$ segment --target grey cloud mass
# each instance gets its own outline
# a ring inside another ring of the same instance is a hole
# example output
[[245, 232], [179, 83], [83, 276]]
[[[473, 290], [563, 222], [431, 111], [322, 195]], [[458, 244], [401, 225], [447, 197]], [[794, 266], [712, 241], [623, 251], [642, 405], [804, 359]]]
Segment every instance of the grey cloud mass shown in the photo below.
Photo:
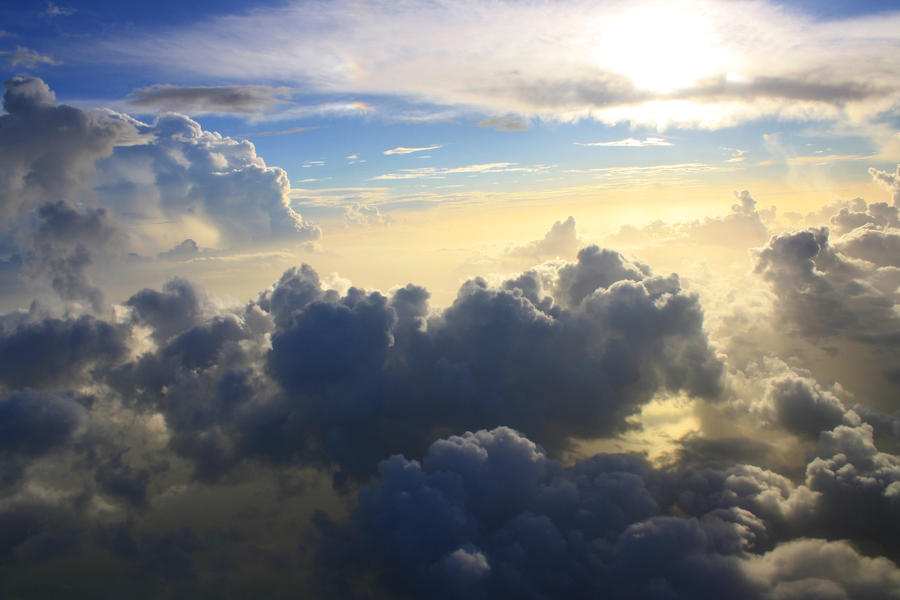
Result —
[[[212, 251], [200, 234], [211, 229], [219, 249], [317, 239], [321, 231], [292, 210], [285, 171], [266, 165], [252, 144], [205, 130], [187, 116], [167, 112], [148, 125], [116, 113], [60, 106], [44, 81], [22, 77], [7, 81], [0, 127], [0, 219], [4, 265], [40, 280], [63, 301], [0, 314], [0, 596], [12, 598], [406, 598], [871, 599], [900, 598], [900, 414], [889, 396], [900, 381], [897, 206], [857, 199], [830, 205], [813, 228], [782, 230], [749, 192], [739, 192], [723, 216], [622, 230], [604, 240], [693, 247], [702, 262], [714, 264], [718, 253], [740, 254], [739, 276], [720, 285], [579, 239], [574, 216], [555, 222], [543, 238], [501, 254], [530, 263], [505, 276], [468, 277], [445, 307], [415, 282], [385, 291], [352, 286], [305, 263], [291, 268], [247, 302], [225, 300], [185, 277], [140, 282], [111, 305], [91, 275], [142, 242], [151, 252], [131, 259], [177, 268]], [[875, 373], [880, 405], [845, 373], [864, 363]], [[346, 214], [347, 220], [376, 221], [378, 214], [361, 205]], [[147, 222], [176, 227], [169, 238], [152, 239]], [[894, 193], [894, 174], [873, 170], [872, 176]]]
[[155, 111], [172, 111], [194, 114], [217, 113], [230, 113], [252, 115], [261, 113], [274, 104], [285, 102], [279, 98], [285, 91], [267, 86], [253, 85], [232, 86], [188, 87], [160, 84], [135, 90], [129, 103], [139, 109], [149, 109]]

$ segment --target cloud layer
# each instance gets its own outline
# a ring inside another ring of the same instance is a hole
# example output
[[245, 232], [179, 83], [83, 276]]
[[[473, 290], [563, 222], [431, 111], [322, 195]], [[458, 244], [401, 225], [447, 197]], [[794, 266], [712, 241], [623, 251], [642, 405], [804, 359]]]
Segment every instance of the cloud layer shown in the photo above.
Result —
[[591, 117], [607, 122], [676, 123], [716, 128], [763, 116], [797, 119], [846, 119], [854, 121], [888, 110], [896, 101], [900, 82], [887, 57], [897, 51], [896, 12], [825, 22], [768, 2], [678, 4], [645, 2], [622, 7], [590, 2], [567, 2], [555, 5], [496, 2], [484, 5], [467, 1], [386, 8], [374, 2], [317, 4], [293, 3], [191, 25], [190, 35], [178, 30], [112, 42], [108, 47], [129, 60], [165, 68], [185, 68], [203, 76], [234, 80], [292, 81], [299, 89], [319, 93], [390, 95], [443, 106], [472, 107], [490, 114], [500, 128], [521, 129], [520, 121], [508, 120], [511, 115], [566, 120]]

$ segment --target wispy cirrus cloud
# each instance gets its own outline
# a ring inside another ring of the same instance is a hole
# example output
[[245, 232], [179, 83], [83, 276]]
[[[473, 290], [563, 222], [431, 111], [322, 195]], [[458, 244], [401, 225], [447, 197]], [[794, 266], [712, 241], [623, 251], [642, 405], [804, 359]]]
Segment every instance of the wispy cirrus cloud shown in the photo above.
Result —
[[371, 180], [395, 180], [429, 178], [442, 178], [448, 175], [463, 174], [487, 174], [517, 172], [536, 172], [550, 169], [550, 165], [524, 166], [510, 162], [496, 162], [467, 165], [458, 167], [426, 167], [411, 169], [405, 169], [372, 177]]
[[33, 49], [17, 45], [14, 51], [0, 52], [0, 53], [9, 56], [8, 61], [11, 67], [21, 67], [33, 69], [40, 65], [57, 66], [63, 64], [49, 55], [41, 53]]
[[402, 155], [426, 151], [437, 149], [442, 147], [442, 145], [431, 145], [433, 146], [417, 147], [406, 147], [400, 146], [384, 151], [383, 154], [388, 155]]
[[44, 11], [42, 11], [41, 16], [47, 19], [62, 16], [69, 16], [75, 13], [76, 9], [68, 6], [58, 5], [52, 2], [48, 2]]
[[284, 130], [280, 130], [256, 132], [251, 134], [247, 134], [243, 137], [262, 137], [288, 135], [304, 132], [316, 129], [318, 127], [294, 127]]
[[643, 140], [632, 138], [628, 138], [620, 140], [603, 142], [575, 142], [576, 145], [587, 146], [592, 147], [596, 146], [605, 147], [646, 147], [673, 146], [674, 144], [663, 138], [657, 137], [648, 137]]

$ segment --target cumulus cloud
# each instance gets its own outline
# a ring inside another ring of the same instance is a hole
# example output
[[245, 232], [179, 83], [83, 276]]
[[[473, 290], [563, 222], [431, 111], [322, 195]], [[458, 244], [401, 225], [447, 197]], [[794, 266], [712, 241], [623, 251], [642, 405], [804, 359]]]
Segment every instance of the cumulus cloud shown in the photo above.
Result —
[[542, 240], [538, 240], [526, 245], [514, 248], [510, 252], [515, 255], [537, 260], [560, 257], [568, 257], [573, 256], [580, 245], [575, 228], [575, 218], [571, 216], [564, 221], [556, 221]]
[[674, 243], [685, 243], [699, 246], [711, 244], [719, 246], [729, 246], [742, 250], [762, 244], [768, 239], [768, 229], [765, 216], [774, 213], [774, 207], [761, 212], [757, 207], [757, 202], [747, 190], [733, 193], [737, 202], [731, 205], [730, 212], [724, 216], [710, 217], [682, 223], [671, 224], [660, 221], [654, 221], [644, 227], [624, 226], [605, 238], [608, 244], [638, 244], [652, 242], [669, 244]]
[[697, 299], [681, 291], [676, 276], [664, 278], [633, 268], [614, 252], [590, 248], [580, 253], [578, 263], [563, 263], [550, 276], [557, 282], [545, 288], [534, 272], [494, 288], [478, 278], [463, 285], [454, 303], [441, 313], [430, 314], [426, 290], [410, 285], [389, 297], [352, 288], [343, 297], [324, 291], [310, 268], [289, 272], [259, 302], [276, 319], [267, 366], [284, 389], [285, 398], [259, 412], [261, 421], [251, 433], [269, 448], [278, 439], [278, 452], [297, 452], [336, 462], [351, 475], [373, 464], [371, 458], [398, 451], [421, 452], [437, 430], [474, 429], [506, 423], [526, 431], [545, 446], [558, 452], [571, 436], [598, 437], [624, 430], [627, 419], [660, 388], [714, 398], [718, 393], [722, 365], [708, 344]]
[[192, 239], [188, 238], [179, 243], [170, 250], [158, 254], [159, 258], [171, 260], [188, 260], [197, 256], [201, 253], [200, 249], [196, 242]]
[[[169, 587], [176, 596], [195, 596], [210, 588], [223, 597], [265, 573], [275, 591], [333, 597], [399, 595], [414, 597], [877, 598], [898, 596], [900, 458], [895, 454], [900, 415], [879, 410], [832, 379], [817, 380], [801, 344], [845, 339], [878, 350], [871, 360], [887, 370], [896, 347], [896, 207], [857, 200], [828, 208], [836, 234], [821, 228], [768, 235], [774, 211], [761, 211], [750, 193], [740, 192], [727, 215], [646, 229], [706, 249], [763, 244], [753, 257], [759, 287], [769, 286], [772, 303], [753, 308], [793, 340], [781, 362], [763, 344], [740, 369], [708, 327], [711, 305], [687, 289], [679, 274], [658, 275], [649, 265], [605, 247], [578, 247], [574, 217], [553, 224], [546, 236], [516, 251], [545, 262], [517, 274], [465, 281], [449, 306], [435, 307], [426, 288], [412, 284], [382, 292], [354, 287], [307, 265], [295, 266], [246, 304], [225, 303], [183, 277], [137, 291], [103, 317], [33, 308], [0, 316], [0, 554], [4, 563], [2, 593], [74, 557], [105, 575], [113, 563], [127, 575], [101, 584], [111, 595]], [[52, 280], [60, 295], [89, 297], [79, 264], [129, 245], [121, 224], [134, 211], [169, 221], [188, 214], [219, 231], [224, 245], [278, 236], [275, 216], [294, 225], [279, 172], [257, 158], [251, 145], [203, 130], [187, 117], [167, 114], [152, 124], [60, 106], [39, 79], [12, 81], [1, 136], [33, 118], [32, 128], [60, 136], [59, 153], [26, 142], [4, 178], [4, 226], [22, 257], [71, 279]], [[665, 463], [629, 454], [589, 454], [590, 444], [614, 445], [653, 420], [645, 408], [668, 398], [697, 421], [696, 431], [672, 433]], [[99, 140], [85, 161], [66, 155], [65, 117]], [[168, 261], [195, 258], [206, 251], [194, 237], [178, 236], [159, 248]], [[346, 219], [373, 222], [380, 214], [360, 204]], [[742, 306], [752, 280], [721, 302]], [[41, 182], [41, 160], [62, 167]], [[337, 507], [311, 517], [312, 503]], [[278, 239], [304, 239], [303, 226]]]
[[894, 344], [900, 334], [900, 323], [894, 310], [896, 285], [892, 271], [886, 272], [850, 261], [830, 245], [828, 228], [822, 228], [773, 236], [766, 247], [758, 253], [755, 271], [768, 282], [776, 296], [776, 306], [780, 318], [806, 335], [814, 337], [843, 336], [877, 343]]
[[900, 573], [894, 563], [882, 557], [872, 558], [863, 555], [849, 543], [842, 541], [834, 542], [812, 539], [802, 539], [784, 544], [772, 551], [752, 560], [747, 568], [751, 574], [763, 578], [771, 589], [771, 597], [778, 599], [801, 599], [892, 598], [900, 596]]
[[78, 402], [64, 394], [26, 389], [12, 394], [0, 403], [0, 430], [2, 434], [0, 445], [0, 453], [21, 453], [29, 455], [38, 455], [66, 441], [85, 421], [85, 410]]
[[[847, 542], [803, 538], [778, 544], [778, 521], [814, 504], [818, 496], [808, 491], [803, 496], [784, 478], [757, 468], [736, 467], [710, 487], [712, 471], [690, 470], [680, 474], [653, 469], [639, 457], [602, 454], [567, 467], [548, 458], [538, 446], [514, 430], [499, 427], [435, 441], [420, 463], [397, 455], [380, 463], [378, 480], [360, 493], [357, 505], [344, 529], [322, 521], [323, 544], [344, 548], [344, 553], [323, 553], [322, 572], [334, 570], [348, 580], [361, 571], [374, 573], [387, 592], [443, 597], [593, 597], [599, 594], [645, 598], [708, 598], [892, 597], [900, 592], [900, 571], [889, 559], [864, 557]], [[684, 516], [664, 515], [676, 505]]]
[[868, 203], [859, 197], [840, 207], [839, 211], [830, 217], [829, 222], [838, 234], [846, 234], [861, 226], [870, 225], [880, 228], [890, 227], [895, 228], [900, 227], [900, 220], [898, 220], [898, 208], [884, 203]]
[[86, 111], [63, 105], [57, 107], [55, 95], [41, 79], [19, 77], [6, 81], [3, 105], [8, 114], [0, 116], [0, 151], [6, 168], [0, 174], [0, 212], [4, 225], [8, 226], [10, 219], [44, 203], [72, 199], [75, 192], [83, 188], [95, 175], [94, 164], [98, 158], [109, 154], [116, 143], [135, 132], [134, 123], [129, 119], [101, 111]]
[[[107, 309], [102, 293], [90, 276], [97, 262], [122, 261], [130, 249], [150, 250], [152, 256], [162, 251], [164, 258], [185, 258], [192, 248], [182, 246], [179, 252], [168, 252], [174, 239], [185, 239], [184, 233], [201, 235], [224, 250], [259, 241], [309, 241], [322, 235], [319, 228], [303, 220], [290, 206], [290, 186], [283, 170], [266, 166], [251, 144], [202, 130], [196, 122], [177, 114], [162, 115], [151, 126], [111, 111], [92, 111], [56, 104], [55, 95], [41, 79], [20, 77], [5, 82], [4, 107], [8, 113], [0, 117], [0, 150], [5, 167], [0, 174], [0, 222], [4, 245], [15, 250], [21, 273], [48, 282], [64, 301], [85, 305], [97, 313]], [[147, 225], [151, 222], [168, 222], [175, 235]]]
[[306, 222], [291, 208], [289, 198], [290, 187], [285, 171], [276, 167], [269, 167], [256, 154], [253, 143], [240, 141], [203, 130], [198, 123], [182, 115], [167, 114], [159, 117], [154, 124], [141, 127], [142, 135], [149, 136], [148, 143], [116, 147], [111, 154], [98, 162], [98, 201], [121, 214], [144, 219], [179, 219], [189, 215], [211, 225], [218, 233], [220, 244], [227, 247], [274, 239], [306, 241], [320, 237], [320, 229]]
[[767, 380], [765, 395], [753, 409], [761, 416], [794, 432], [816, 437], [822, 432], [844, 423], [846, 419], [852, 420], [841, 401], [836, 395], [820, 386], [814, 379], [794, 373]]
[[47, 388], [72, 383], [84, 377], [96, 368], [112, 366], [126, 358], [128, 350], [127, 338], [128, 331], [116, 325], [85, 315], [76, 319], [42, 318], [31, 318], [27, 316], [23, 319], [7, 318], [2, 327], [3, 335], [0, 345], [2, 364], [0, 368], [0, 381], [9, 389], [30, 387]]
[[891, 173], [870, 167], [869, 172], [877, 182], [887, 189], [891, 193], [894, 207], [900, 207], [900, 165], [898, 165], [896, 173]]

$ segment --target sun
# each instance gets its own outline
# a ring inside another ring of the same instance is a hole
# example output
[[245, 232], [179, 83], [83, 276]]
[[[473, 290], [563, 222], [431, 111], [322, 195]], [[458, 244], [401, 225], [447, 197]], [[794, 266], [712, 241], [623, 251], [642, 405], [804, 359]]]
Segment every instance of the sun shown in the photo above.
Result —
[[700, 8], [700, 4], [649, 3], [627, 9], [614, 15], [601, 26], [593, 57], [596, 62], [605, 68], [630, 78], [638, 88], [659, 93], [667, 93], [690, 86], [699, 80], [723, 72], [724, 58], [719, 37], [712, 18]]

